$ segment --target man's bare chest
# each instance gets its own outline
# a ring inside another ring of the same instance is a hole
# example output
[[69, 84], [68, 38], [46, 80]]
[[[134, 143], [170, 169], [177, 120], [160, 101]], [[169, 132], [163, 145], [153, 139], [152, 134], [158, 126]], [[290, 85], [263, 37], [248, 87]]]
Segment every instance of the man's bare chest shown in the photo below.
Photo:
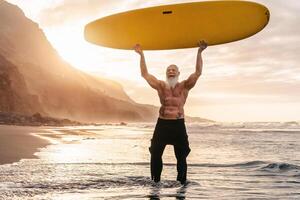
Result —
[[183, 100], [187, 97], [186, 93], [183, 89], [179, 87], [171, 88], [165, 87], [167, 88], [164, 88], [160, 95], [160, 99], [161, 98], [167, 101], [179, 101]]

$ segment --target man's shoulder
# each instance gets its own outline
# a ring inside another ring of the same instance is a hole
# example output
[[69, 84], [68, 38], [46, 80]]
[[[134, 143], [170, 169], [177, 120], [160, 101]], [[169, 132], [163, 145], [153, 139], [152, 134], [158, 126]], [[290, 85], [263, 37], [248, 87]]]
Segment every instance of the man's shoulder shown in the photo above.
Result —
[[182, 81], [177, 84], [182, 87], [185, 87], [186, 84], [186, 80], [184, 80]]
[[157, 86], [156, 90], [160, 90], [164, 88], [165, 88], [166, 84], [165, 81], [161, 80], [157, 80], [158, 82], [157, 81], [158, 85], [158, 88]]
[[159, 81], [159, 85], [163, 87], [165, 87], [166, 86], [166, 82], [162, 80], [157, 80]]

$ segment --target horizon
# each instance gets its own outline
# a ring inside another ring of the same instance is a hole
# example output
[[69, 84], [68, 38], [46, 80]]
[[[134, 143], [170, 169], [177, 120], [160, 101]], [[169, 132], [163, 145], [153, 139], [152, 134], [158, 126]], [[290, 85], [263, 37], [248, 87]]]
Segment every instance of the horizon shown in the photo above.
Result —
[[[208, 118], [217, 122], [277, 122], [300, 121], [300, 98], [297, 93], [300, 89], [300, 71], [299, 67], [300, 60], [299, 56], [300, 50], [300, 30], [297, 26], [300, 16], [300, 1], [292, 0], [287, 4], [284, 0], [276, 1], [257, 0], [253, 2], [261, 3], [269, 8], [271, 15], [269, 24], [261, 31], [253, 36], [243, 40], [226, 44], [208, 47], [203, 53], [204, 64], [203, 73], [195, 87], [191, 90], [185, 106], [185, 114], [192, 117]], [[155, 91], [147, 85], [140, 75], [139, 66], [139, 58], [134, 51], [109, 49], [104, 47], [96, 46], [85, 41], [83, 35], [83, 28], [86, 23], [104, 16], [133, 9], [161, 5], [161, 1], [142, 2], [137, 0], [129, 2], [113, 0], [108, 3], [104, 1], [92, 1], [88, 4], [78, 0], [74, 1], [68, 0], [44, 1], [31, 0], [30, 3], [19, 0], [8, 0], [8, 2], [18, 5], [24, 12], [26, 16], [39, 24], [50, 42], [64, 60], [82, 71], [117, 81], [122, 85], [126, 93], [137, 103], [150, 104], [159, 106], [159, 100]], [[169, 64], [174, 63], [178, 66], [181, 72], [180, 81], [194, 71], [197, 48], [156, 51], [144, 51], [149, 72], [158, 78], [164, 80], [165, 70]], [[163, 4], [169, 4], [188, 1], [171, 0]]]

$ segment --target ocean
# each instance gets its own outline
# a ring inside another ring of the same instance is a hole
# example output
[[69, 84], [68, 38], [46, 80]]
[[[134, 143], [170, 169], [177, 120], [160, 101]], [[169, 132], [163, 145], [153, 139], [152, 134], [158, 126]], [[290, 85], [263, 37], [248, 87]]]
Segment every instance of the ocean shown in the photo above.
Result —
[[155, 124], [141, 124], [113, 125], [48, 128], [39, 137], [49, 138], [53, 144], [41, 149], [36, 154], [39, 159], [24, 159], [18, 162], [11, 164], [0, 165], [0, 199], [6, 200], [10, 199], [63, 200], [106, 199], [217, 199], [300, 199], [300, 122], [272, 122], [264, 123], [245, 122], [243, 123], [202, 123], [186, 124], [189, 137], [191, 152], [188, 158], [188, 181], [186, 185], [182, 185], [176, 181], [176, 160], [172, 146], [167, 146], [164, 152], [163, 159], [164, 164], [161, 183], [155, 184], [150, 179], [150, 154], [148, 149]]

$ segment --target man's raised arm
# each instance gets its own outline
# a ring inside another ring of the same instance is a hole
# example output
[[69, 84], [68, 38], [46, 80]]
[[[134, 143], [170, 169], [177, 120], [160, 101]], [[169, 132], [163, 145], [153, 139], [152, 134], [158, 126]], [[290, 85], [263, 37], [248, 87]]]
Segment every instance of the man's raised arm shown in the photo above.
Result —
[[197, 44], [199, 45], [198, 54], [197, 52], [196, 68], [195, 72], [190, 75], [188, 79], [184, 81], [185, 86], [188, 90], [189, 89], [193, 88], [201, 74], [202, 74], [202, 65], [203, 67], [202, 52], [205, 48], [206, 50], [207, 44], [206, 45], [205, 41], [201, 41]]
[[138, 44], [137, 43], [134, 47], [135, 52], [136, 52], [141, 56], [140, 59], [140, 64], [141, 74], [143, 78], [147, 81], [152, 88], [157, 89], [158, 89], [160, 85], [160, 81], [155, 77], [153, 75], [149, 74], [147, 68], [144, 55], [140, 45]]

